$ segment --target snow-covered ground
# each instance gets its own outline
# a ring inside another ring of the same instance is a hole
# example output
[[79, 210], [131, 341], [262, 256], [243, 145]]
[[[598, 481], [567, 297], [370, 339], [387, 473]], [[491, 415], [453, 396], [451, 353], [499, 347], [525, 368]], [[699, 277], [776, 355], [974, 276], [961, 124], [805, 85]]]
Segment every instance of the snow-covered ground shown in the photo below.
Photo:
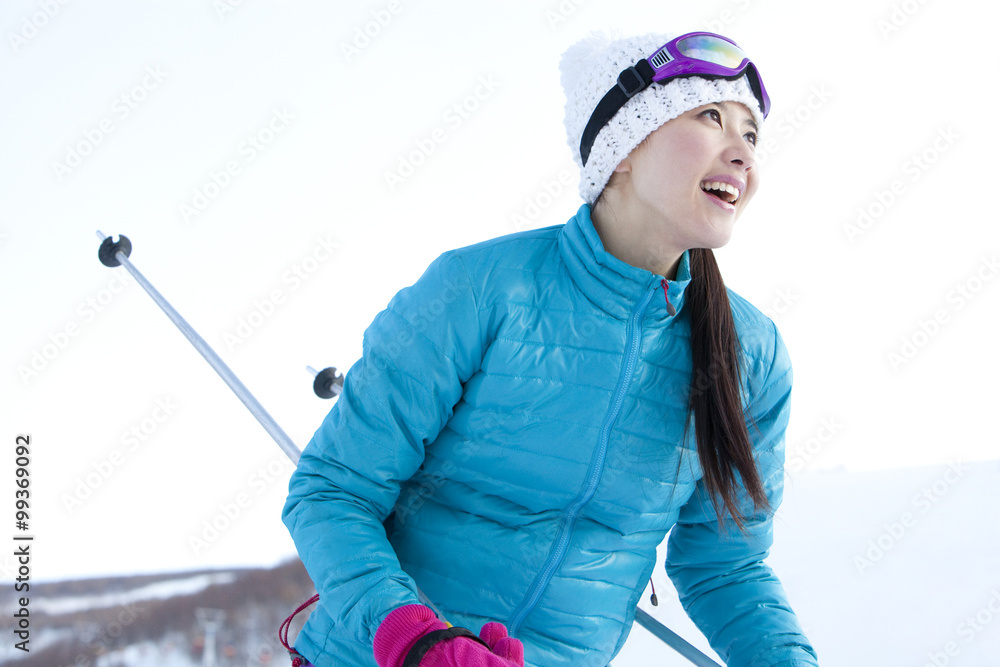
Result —
[[[1000, 521], [996, 512], [1000, 498], [1000, 461], [858, 473], [833, 472], [799, 473], [786, 478], [785, 499], [776, 519], [775, 543], [768, 562], [781, 579], [797, 613], [824, 666], [997, 667], [1000, 663]], [[680, 608], [668, 579], [660, 568], [655, 578], [660, 605], [653, 609], [646, 598], [641, 606], [700, 648], [709, 651], [707, 643]], [[689, 664], [637, 626], [614, 666]]]
[[111, 652], [99, 657], [93, 667], [143, 666], [168, 667], [191, 667], [202, 664], [200, 660], [194, 662], [188, 653], [179, 649], [177, 640], [183, 638], [172, 638], [164, 642], [153, 643], [148, 641], [132, 645], [120, 650]]
[[[302, 569], [299, 563], [292, 561], [272, 569], [179, 573], [45, 583], [32, 587], [30, 652], [17, 651], [11, 644], [0, 645], [0, 665], [15, 664], [21, 667], [59, 667], [73, 665], [92, 667], [127, 667], [131, 665], [178, 667], [202, 663], [200, 655], [205, 641], [197, 619], [199, 606], [214, 609], [222, 601], [229, 609], [215, 609], [231, 622], [218, 627], [216, 646], [220, 656], [219, 667], [242, 665], [267, 665], [276, 654], [284, 654], [276, 635], [279, 623], [291, 609], [286, 589], [284, 596], [276, 593], [275, 586], [294, 589], [292, 600], [312, 594], [312, 587], [303, 570], [297, 577], [293, 571]], [[163, 604], [169, 605], [170, 618], [191, 629], [186, 632], [168, 628], [153, 619], [164, 618]], [[0, 593], [0, 606], [7, 607], [14, 603], [7, 590]], [[139, 628], [129, 641], [124, 640], [126, 630]], [[54, 662], [51, 651], [59, 649], [63, 659]]]
[[[776, 518], [776, 541], [768, 562], [781, 578], [801, 622], [818, 651], [822, 666], [998, 667], [1000, 661], [1000, 525], [996, 513], [1000, 475], [1000, 461], [858, 473], [841, 472], [800, 473], [787, 477], [785, 499]], [[113, 594], [34, 598], [32, 604], [53, 613], [193, 594], [210, 585], [231, 582], [236, 575], [198, 573]], [[106, 653], [93, 667], [144, 666], [183, 667], [202, 663], [187, 650], [192, 638], [176, 635]], [[654, 609], [645, 595], [641, 606], [708, 654], [715, 656], [683, 611], [661, 566], [654, 576], [660, 604]], [[690, 664], [637, 626], [614, 663], [615, 667]], [[261, 647], [277, 653], [269, 664], [285, 665], [268, 623], [249, 633], [258, 644], [250, 654], [259, 656]], [[31, 641], [34, 652], [65, 635], [68, 629], [36, 628]], [[0, 664], [38, 665], [9, 645], [0, 646]], [[229, 665], [221, 655], [219, 665]]]
[[186, 578], [154, 583], [127, 591], [106, 593], [97, 595], [69, 596], [49, 599], [43, 598], [33, 602], [33, 606], [39, 611], [51, 614], [60, 614], [102, 607], [124, 606], [132, 602], [156, 599], [165, 599], [179, 595], [186, 595], [196, 593], [214, 584], [223, 584], [230, 583], [236, 579], [235, 574], [223, 572], [215, 574], [201, 574]]

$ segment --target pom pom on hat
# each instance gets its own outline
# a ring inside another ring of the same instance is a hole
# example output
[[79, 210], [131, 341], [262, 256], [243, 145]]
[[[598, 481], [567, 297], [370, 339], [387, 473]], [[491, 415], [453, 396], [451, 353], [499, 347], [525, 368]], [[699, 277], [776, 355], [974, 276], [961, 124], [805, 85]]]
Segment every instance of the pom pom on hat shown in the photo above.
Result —
[[606, 33], [598, 31], [593, 31], [565, 51], [560, 61], [561, 83], [565, 91], [574, 90], [582, 83], [591, 77], [595, 60], [601, 59], [612, 43], [612, 38]]
[[565, 122], [568, 142], [575, 162], [581, 171], [579, 190], [583, 200], [592, 205], [604, 188], [618, 164], [647, 136], [666, 122], [690, 110], [711, 102], [733, 101], [745, 104], [759, 126], [764, 122], [758, 104], [745, 76], [735, 80], [690, 77], [671, 80], [665, 85], [653, 84], [629, 100], [597, 134], [585, 167], [580, 156], [580, 142], [585, 128], [596, 106], [608, 91], [616, 84], [620, 72], [651, 54], [677, 35], [655, 34], [617, 38], [598, 32], [594, 31], [565, 51], [560, 61], [561, 82], [566, 95]]

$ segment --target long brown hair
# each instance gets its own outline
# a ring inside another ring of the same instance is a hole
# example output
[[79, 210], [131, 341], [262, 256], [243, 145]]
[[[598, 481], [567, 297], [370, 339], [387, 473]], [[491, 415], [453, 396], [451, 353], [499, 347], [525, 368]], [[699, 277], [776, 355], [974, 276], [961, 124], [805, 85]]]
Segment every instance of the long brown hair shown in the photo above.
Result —
[[740, 397], [742, 355], [725, 285], [711, 248], [689, 249], [691, 280], [686, 292], [691, 327], [692, 375], [689, 408], [694, 414], [698, 454], [707, 487], [721, 527], [722, 515], [720, 503], [733, 518], [740, 530], [745, 532], [745, 526], [735, 497], [739, 491], [737, 473], [756, 509], [771, 510], [755, 461]]

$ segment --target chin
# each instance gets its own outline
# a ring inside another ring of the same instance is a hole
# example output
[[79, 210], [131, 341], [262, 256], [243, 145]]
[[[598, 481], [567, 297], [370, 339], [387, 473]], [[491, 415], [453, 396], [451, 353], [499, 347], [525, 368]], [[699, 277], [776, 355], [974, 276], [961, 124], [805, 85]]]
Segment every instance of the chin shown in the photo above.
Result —
[[716, 234], [702, 239], [702, 243], [699, 247], [711, 249], [715, 249], [722, 248], [730, 242], [732, 235], [732, 229], [730, 229], [725, 231], [721, 230]]

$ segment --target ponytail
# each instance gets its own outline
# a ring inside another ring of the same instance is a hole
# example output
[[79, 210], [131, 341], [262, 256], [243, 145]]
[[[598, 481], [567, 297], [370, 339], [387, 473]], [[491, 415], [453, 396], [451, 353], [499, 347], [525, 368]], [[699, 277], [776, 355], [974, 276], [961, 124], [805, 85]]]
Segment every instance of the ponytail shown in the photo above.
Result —
[[771, 509], [757, 469], [740, 399], [741, 373], [741, 351], [726, 289], [712, 250], [705, 248], [689, 249], [691, 280], [686, 292], [691, 321], [692, 377], [689, 408], [694, 414], [698, 454], [706, 485], [721, 526], [722, 522], [722, 506], [732, 516], [741, 532], [745, 532], [744, 519], [740, 514], [735, 497], [739, 490], [736, 475], [738, 474], [755, 508]]

